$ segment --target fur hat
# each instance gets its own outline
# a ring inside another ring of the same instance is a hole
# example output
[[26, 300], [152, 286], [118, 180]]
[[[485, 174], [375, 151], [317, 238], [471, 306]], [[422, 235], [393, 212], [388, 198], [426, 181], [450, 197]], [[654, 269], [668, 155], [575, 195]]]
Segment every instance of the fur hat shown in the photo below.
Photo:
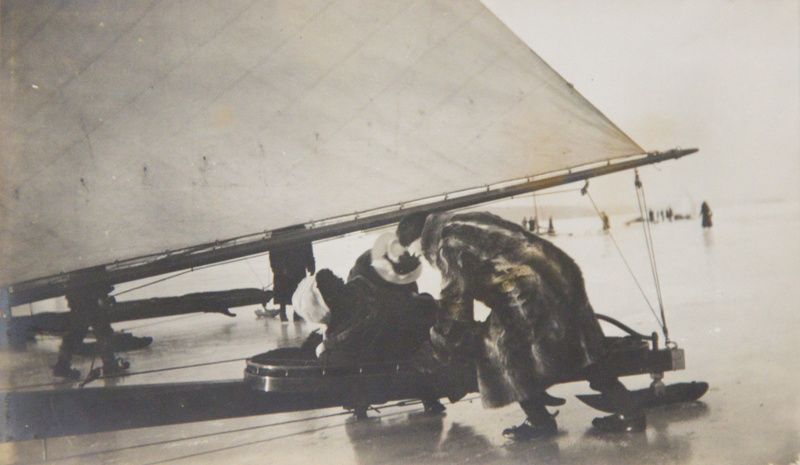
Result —
[[390, 283], [403, 285], [415, 282], [420, 276], [422, 272], [422, 264], [419, 258], [412, 256], [405, 247], [402, 246], [396, 234], [392, 232], [387, 232], [378, 237], [371, 251], [371, 265], [381, 278]]
[[406, 247], [421, 237], [426, 221], [428, 217], [428, 213], [424, 212], [416, 212], [408, 215], [402, 218], [397, 227], [397, 236], [401, 245], [406, 246]]

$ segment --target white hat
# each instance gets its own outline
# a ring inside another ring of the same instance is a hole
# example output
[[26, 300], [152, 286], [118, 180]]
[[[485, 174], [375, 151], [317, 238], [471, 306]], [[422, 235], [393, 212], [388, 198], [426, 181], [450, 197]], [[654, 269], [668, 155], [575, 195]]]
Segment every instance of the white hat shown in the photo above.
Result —
[[400, 244], [399, 240], [394, 232], [386, 232], [377, 238], [371, 251], [371, 265], [382, 279], [390, 283], [402, 285], [413, 283], [419, 278], [422, 272], [422, 262], [413, 270], [404, 274], [397, 273], [396, 266], [401, 257], [409, 251]]

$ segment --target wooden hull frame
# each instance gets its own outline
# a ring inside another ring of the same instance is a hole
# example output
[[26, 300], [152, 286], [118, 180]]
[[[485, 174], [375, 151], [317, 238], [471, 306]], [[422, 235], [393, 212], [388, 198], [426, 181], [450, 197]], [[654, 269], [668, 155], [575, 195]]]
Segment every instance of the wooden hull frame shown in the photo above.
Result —
[[[345, 404], [371, 404], [376, 397], [384, 401], [421, 396], [423, 388], [434, 389], [439, 397], [457, 397], [466, 393], [478, 391], [475, 367], [465, 364], [448, 367], [438, 373], [424, 373], [415, 369], [412, 363], [407, 361], [348, 365], [325, 365], [315, 360], [301, 359], [270, 359], [270, 351], [247, 359], [243, 380], [252, 390], [270, 393], [300, 393], [306, 395], [341, 396]], [[660, 380], [665, 372], [685, 369], [685, 350], [676, 347], [664, 348], [650, 348], [643, 342], [629, 336], [625, 338], [606, 338], [613, 343], [627, 339], [628, 345], [625, 349], [610, 350], [606, 359], [600, 364], [605, 371], [618, 377], [646, 374]], [[558, 383], [564, 383], [586, 380], [580, 373], [564, 374]]]

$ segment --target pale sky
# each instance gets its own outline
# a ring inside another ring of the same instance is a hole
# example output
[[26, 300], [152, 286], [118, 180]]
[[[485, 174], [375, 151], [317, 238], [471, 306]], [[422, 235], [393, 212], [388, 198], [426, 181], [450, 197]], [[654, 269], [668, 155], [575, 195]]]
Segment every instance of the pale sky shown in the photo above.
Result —
[[[679, 197], [699, 203], [704, 198], [715, 205], [752, 200], [800, 200], [800, 71], [800, 9], [796, 0], [758, 0], [738, 1], [710, 0], [647, 2], [632, 0], [586, 1], [484, 0], [485, 4], [541, 56], [624, 131], [647, 150], [664, 150], [674, 147], [700, 147], [699, 154], [642, 171], [654, 202]], [[607, 203], [631, 201], [630, 172], [593, 181], [592, 186]]]

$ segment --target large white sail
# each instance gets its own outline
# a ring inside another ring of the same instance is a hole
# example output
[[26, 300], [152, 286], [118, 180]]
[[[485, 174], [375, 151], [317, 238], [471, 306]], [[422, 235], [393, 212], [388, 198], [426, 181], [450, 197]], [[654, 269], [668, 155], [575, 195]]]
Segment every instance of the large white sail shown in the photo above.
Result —
[[641, 148], [600, 113], [476, 0], [445, 1], [345, 0], [264, 1], [242, 0], [63, 2], [51, 0], [31, 6], [21, 0], [2, 3], [2, 81], [0, 85], [0, 283], [6, 284], [175, 248], [280, 227], [643, 152]]

